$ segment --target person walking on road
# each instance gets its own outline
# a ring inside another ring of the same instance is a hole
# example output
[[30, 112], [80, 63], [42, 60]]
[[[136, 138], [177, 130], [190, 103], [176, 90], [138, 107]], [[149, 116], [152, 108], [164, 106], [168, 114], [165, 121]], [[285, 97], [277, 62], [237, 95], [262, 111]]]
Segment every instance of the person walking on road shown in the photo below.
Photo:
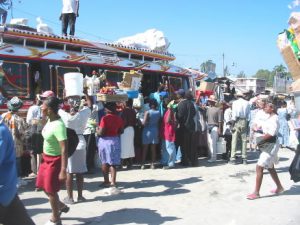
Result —
[[52, 215], [50, 220], [48, 221], [46, 225], [61, 225], [60, 214], [63, 212], [68, 212], [69, 208], [63, 203], [59, 200], [58, 193], [60, 189], [62, 183], [64, 183], [67, 177], [66, 171], [67, 167], [68, 152], [67, 145], [67, 135], [66, 128], [63, 122], [60, 118], [58, 114], [59, 107], [60, 103], [56, 97], [50, 97], [43, 101], [42, 110], [42, 116], [48, 118], [48, 120], [42, 131], [43, 139], [44, 137], [43, 151], [43, 155], [42, 164], [40, 165], [36, 182], [36, 187], [44, 190], [49, 199], [52, 211]]
[[248, 195], [247, 194], [247, 199], [252, 200], [256, 199], [260, 197], [260, 190], [263, 178], [263, 172], [264, 168], [268, 169], [272, 178], [276, 185], [276, 188], [270, 191], [273, 194], [278, 194], [283, 193], [284, 189], [279, 179], [276, 171], [273, 165], [278, 163], [278, 158], [277, 154], [279, 149], [278, 132], [279, 126], [278, 117], [275, 113], [275, 106], [271, 103], [267, 103], [265, 109], [266, 114], [268, 115], [267, 119], [263, 121], [260, 125], [253, 128], [260, 133], [262, 134], [257, 137], [257, 143], [261, 151], [262, 151], [258, 160], [256, 167], [256, 180], [254, 192]]

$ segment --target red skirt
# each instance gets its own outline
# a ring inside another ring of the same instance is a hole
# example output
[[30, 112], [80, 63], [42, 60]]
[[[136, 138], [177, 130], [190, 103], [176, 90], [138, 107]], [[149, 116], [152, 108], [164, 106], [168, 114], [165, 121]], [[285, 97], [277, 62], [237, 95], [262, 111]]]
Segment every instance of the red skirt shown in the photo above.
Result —
[[36, 187], [42, 189], [47, 193], [53, 194], [57, 193], [60, 189], [61, 182], [59, 180], [59, 175], [61, 168], [61, 156], [51, 156], [43, 154], [42, 162], [39, 168], [38, 174], [36, 182]]

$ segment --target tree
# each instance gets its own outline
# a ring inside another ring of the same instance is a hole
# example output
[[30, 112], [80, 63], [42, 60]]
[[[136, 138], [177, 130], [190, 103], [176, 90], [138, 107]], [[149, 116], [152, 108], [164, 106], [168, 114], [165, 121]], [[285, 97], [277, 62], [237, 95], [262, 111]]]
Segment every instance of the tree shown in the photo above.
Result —
[[267, 87], [273, 87], [274, 77], [276, 74], [277, 73], [281, 73], [286, 76], [289, 77], [290, 77], [290, 73], [287, 72], [287, 68], [284, 65], [280, 64], [275, 66], [272, 71], [262, 69], [258, 70], [254, 76], [252, 76], [261, 79], [265, 79]]
[[247, 75], [243, 72], [245, 71], [240, 71], [237, 76], [237, 78], [245, 78], [246, 76]]
[[261, 70], [258, 70], [254, 76], [255, 77], [257, 78], [266, 80], [266, 86], [268, 87], [272, 87], [273, 83], [273, 77], [275, 76], [273, 76], [271, 71], [263, 69], [259, 69]]
[[287, 69], [284, 65], [280, 64], [280, 65], [275, 66], [273, 69], [274, 72], [285, 73], [287, 73]]

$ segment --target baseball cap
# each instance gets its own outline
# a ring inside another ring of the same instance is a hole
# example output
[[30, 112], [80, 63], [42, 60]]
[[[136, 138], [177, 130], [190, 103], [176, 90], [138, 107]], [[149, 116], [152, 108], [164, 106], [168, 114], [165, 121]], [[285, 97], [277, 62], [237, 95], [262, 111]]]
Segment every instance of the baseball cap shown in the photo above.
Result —
[[55, 97], [55, 95], [53, 91], [49, 90], [48, 90], [44, 92], [40, 95], [40, 97], [45, 98], [51, 97]]
[[185, 94], [185, 93], [184, 89], [178, 89], [176, 92], [175, 90], [175, 94], [182, 96], [186, 95]]

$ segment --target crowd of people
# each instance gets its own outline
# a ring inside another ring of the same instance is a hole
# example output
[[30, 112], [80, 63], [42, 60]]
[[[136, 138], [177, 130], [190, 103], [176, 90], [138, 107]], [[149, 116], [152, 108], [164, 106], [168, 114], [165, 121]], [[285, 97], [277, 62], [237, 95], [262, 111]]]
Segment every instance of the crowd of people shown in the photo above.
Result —
[[[37, 97], [34, 105], [29, 108], [26, 120], [17, 113], [22, 106], [22, 102], [17, 96], [10, 99], [7, 104], [9, 111], [1, 115], [2, 119], [2, 124], [6, 124], [14, 142], [14, 152], [17, 168], [18, 182], [17, 187], [27, 183], [22, 179], [21, 158], [25, 152], [29, 152], [31, 157], [31, 170], [30, 177], [36, 177], [36, 189], [46, 191], [52, 210], [52, 216], [47, 224], [61, 224], [60, 219], [61, 214], [69, 211], [69, 205], [75, 203], [73, 191], [73, 180], [75, 175], [77, 190], [77, 202], [84, 202], [84, 173], [95, 173], [97, 165], [95, 159], [100, 158], [102, 174], [104, 179], [98, 187], [103, 188], [111, 187], [117, 192], [117, 170], [132, 168], [133, 164], [138, 165], [140, 169], [155, 168], [171, 169], [177, 166], [197, 166], [199, 157], [208, 157], [208, 163], [214, 163], [219, 160], [225, 160], [234, 165], [241, 163], [247, 164], [249, 151], [261, 151], [256, 168], [257, 176], [255, 190], [246, 197], [252, 200], [258, 198], [264, 169], [268, 169], [276, 185], [272, 193], [280, 193], [284, 190], [273, 166], [278, 162], [277, 154], [280, 147], [288, 147], [295, 148], [298, 143], [297, 131], [291, 125], [291, 120], [297, 116], [293, 101], [277, 100], [263, 97], [258, 95], [250, 99], [246, 93], [237, 92], [234, 99], [229, 102], [220, 102], [214, 95], [206, 96], [200, 93], [195, 99], [192, 92], [180, 89], [173, 93], [168, 93], [160, 85], [156, 92], [144, 98], [130, 99], [125, 103], [105, 102], [97, 102], [92, 96], [88, 96], [86, 90], [84, 96], [72, 96], [60, 101], [51, 90], [47, 91]], [[63, 181], [67, 191], [67, 196], [61, 201], [58, 194]], [[226, 142], [226, 152], [219, 155], [220, 138], [224, 138]], [[19, 201], [15, 194], [12, 199]], [[151, 157], [147, 156], [150, 147]]]

